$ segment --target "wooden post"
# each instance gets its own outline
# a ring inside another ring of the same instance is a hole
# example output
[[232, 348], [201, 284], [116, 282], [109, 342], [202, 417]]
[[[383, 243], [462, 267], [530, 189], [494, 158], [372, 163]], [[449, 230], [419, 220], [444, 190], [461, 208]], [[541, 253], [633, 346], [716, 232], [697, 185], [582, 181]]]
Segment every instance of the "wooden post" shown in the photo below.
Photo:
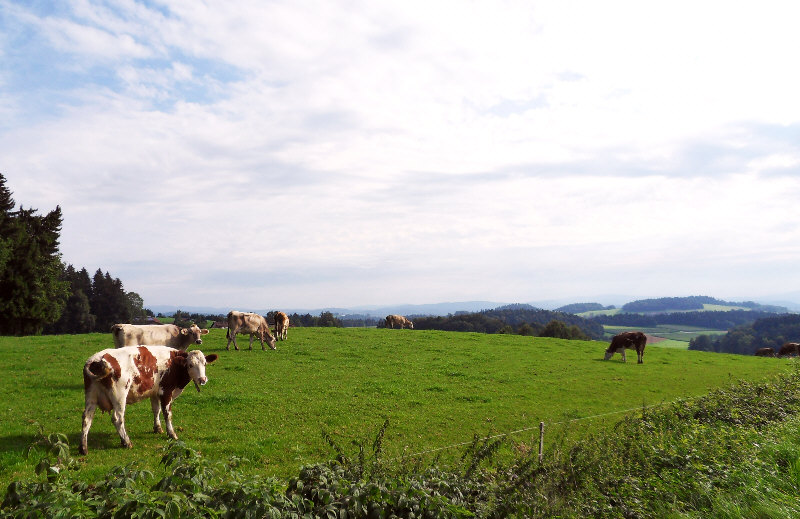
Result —
[[544, 432], [544, 422], [540, 422], [540, 428], [539, 449], [539, 462], [541, 463], [543, 459], [543, 450], [544, 438], [543, 440]]

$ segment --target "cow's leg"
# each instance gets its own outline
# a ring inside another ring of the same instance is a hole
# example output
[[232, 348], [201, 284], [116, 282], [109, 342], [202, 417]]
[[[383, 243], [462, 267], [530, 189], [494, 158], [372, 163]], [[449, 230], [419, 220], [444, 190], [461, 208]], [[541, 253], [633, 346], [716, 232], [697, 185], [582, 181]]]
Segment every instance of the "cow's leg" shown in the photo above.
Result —
[[169, 396], [162, 397], [161, 404], [161, 408], [163, 412], [165, 417], [166, 427], [167, 433], [170, 438], [177, 440], [178, 438], [174, 430], [172, 422], [172, 415], [171, 406], [173, 400], [171, 395], [167, 395]]
[[120, 399], [115, 398], [113, 404], [114, 408], [111, 412], [111, 419], [120, 437], [122, 447], [132, 448], [132, 444], [128, 435], [127, 434], [124, 423], [124, 418], [126, 403], [126, 395], [122, 395]]
[[254, 337], [254, 335], [252, 332], [250, 335], [249, 350], [253, 350], [252, 345]]
[[96, 409], [96, 403], [87, 401], [85, 407], [82, 418], [82, 429], [79, 449], [79, 453], [85, 455], [88, 451], [87, 444], [88, 432], [91, 426]]
[[626, 360], [626, 348], [623, 348], [621, 350], [622, 360], [625, 364]]
[[638, 364], [643, 364], [643, 350], [637, 350]]
[[163, 430], [160, 421], [161, 407], [158, 396], [152, 396], [151, 399], [151, 405], [154, 417], [154, 433], [158, 434], [163, 433]]

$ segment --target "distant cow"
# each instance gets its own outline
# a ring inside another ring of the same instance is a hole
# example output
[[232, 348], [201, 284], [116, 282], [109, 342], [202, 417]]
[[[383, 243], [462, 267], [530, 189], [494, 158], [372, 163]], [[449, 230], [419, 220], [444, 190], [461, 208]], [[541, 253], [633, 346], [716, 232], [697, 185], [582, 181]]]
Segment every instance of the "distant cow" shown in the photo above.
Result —
[[647, 338], [645, 334], [641, 332], [623, 332], [613, 337], [609, 347], [606, 349], [604, 360], [609, 360], [616, 353], [621, 353], [622, 361], [626, 363], [626, 349], [631, 349], [636, 351], [639, 365], [643, 363], [643, 354], [647, 342]]
[[79, 451], [82, 455], [88, 452], [87, 437], [97, 408], [110, 413], [112, 421], [117, 430], [123, 447], [131, 448], [132, 444], [126, 431], [124, 422], [126, 405], [150, 398], [154, 417], [154, 432], [161, 433], [160, 413], [164, 412], [168, 436], [177, 439], [172, 423], [172, 403], [189, 383], [193, 381], [199, 393], [200, 386], [206, 384], [205, 365], [218, 359], [217, 354], [205, 355], [198, 350], [188, 352], [164, 346], [128, 346], [120, 348], [103, 350], [89, 357], [84, 365], [85, 405]]
[[757, 356], [774, 357], [776, 356], [774, 349], [770, 347], [763, 347], [765, 348], [760, 348], [753, 354]]
[[413, 329], [413, 322], [409, 320], [404, 316], [392, 314], [393, 315], [388, 315], [385, 319], [385, 326], [393, 329], [396, 326], [402, 329], [406, 327]]
[[228, 340], [226, 347], [229, 350], [230, 343], [233, 342], [235, 349], [239, 350], [236, 340], [236, 334], [250, 334], [250, 345], [249, 349], [252, 350], [252, 345], [254, 336], [258, 337], [261, 344], [262, 350], [264, 350], [264, 340], [266, 340], [271, 349], [275, 350], [276, 339], [272, 336], [266, 320], [263, 316], [254, 313], [234, 311], [230, 311], [227, 316], [228, 328], [226, 336]]
[[184, 350], [191, 344], [202, 344], [201, 336], [209, 333], [208, 329], [201, 329], [195, 324], [188, 328], [181, 328], [173, 324], [157, 325], [114, 324], [111, 330], [115, 347], [120, 348], [124, 346], [143, 345], [163, 345], [174, 348]]
[[286, 340], [288, 332], [289, 324], [289, 318], [286, 313], [281, 311], [277, 311], [274, 315], [275, 323], [275, 332], [276, 338], [282, 340]]
[[787, 342], [782, 345], [778, 353], [778, 357], [791, 356], [797, 356], [800, 352], [800, 343], [791, 342]]

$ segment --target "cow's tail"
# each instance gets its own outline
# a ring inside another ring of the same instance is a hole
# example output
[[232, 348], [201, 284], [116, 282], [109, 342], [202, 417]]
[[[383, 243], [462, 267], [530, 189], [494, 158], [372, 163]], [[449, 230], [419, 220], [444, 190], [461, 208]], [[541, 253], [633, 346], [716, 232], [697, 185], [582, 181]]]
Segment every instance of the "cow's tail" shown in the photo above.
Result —
[[107, 360], [102, 358], [91, 362], [87, 362], [84, 369], [84, 374], [88, 379], [97, 380], [107, 377], [113, 373], [113, 368]]

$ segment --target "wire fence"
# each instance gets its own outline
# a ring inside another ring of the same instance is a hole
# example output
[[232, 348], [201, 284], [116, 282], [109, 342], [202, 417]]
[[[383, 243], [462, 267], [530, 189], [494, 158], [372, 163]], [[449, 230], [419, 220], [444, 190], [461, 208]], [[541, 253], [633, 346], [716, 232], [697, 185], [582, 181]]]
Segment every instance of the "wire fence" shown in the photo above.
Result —
[[[684, 402], [700, 398], [705, 395], [699, 395], [656, 404], [638, 406], [633, 408], [608, 412], [584, 417], [565, 420], [554, 422], [541, 422], [537, 425], [516, 430], [504, 433], [497, 434], [478, 439], [479, 442], [487, 441], [532, 431], [539, 429], [540, 433], [539, 442], [539, 458], [541, 462], [543, 454], [543, 449], [544, 429], [545, 425], [552, 426], [563, 425], [588, 420], [649, 409], [673, 404], [679, 402]], [[472, 440], [417, 452], [410, 454], [406, 454], [389, 460], [394, 461], [426, 455], [473, 444], [476, 440]]]

